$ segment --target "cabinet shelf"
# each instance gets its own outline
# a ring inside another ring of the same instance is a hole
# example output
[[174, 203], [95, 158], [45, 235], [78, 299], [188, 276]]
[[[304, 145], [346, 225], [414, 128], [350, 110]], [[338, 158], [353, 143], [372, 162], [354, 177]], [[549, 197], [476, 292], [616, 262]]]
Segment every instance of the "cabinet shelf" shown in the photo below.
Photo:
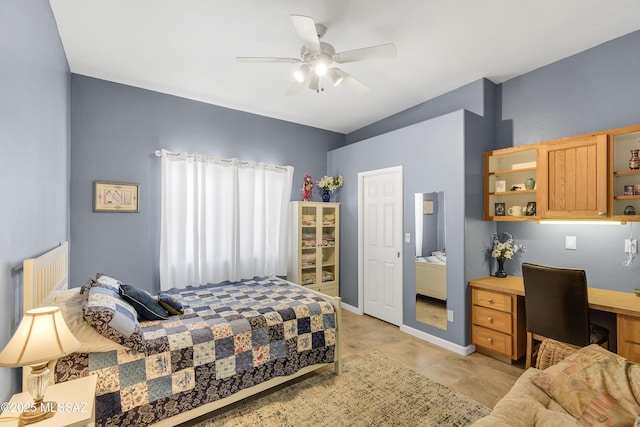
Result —
[[640, 195], [617, 195], [619, 196], [614, 196], [614, 200], [638, 200], [640, 199]]
[[614, 171], [614, 176], [621, 176], [636, 175], [640, 175], [640, 169], [630, 169], [626, 170], [622, 170]]
[[506, 195], [504, 196], [512, 195], [516, 195], [530, 193], [536, 194], [536, 190], [517, 190], [515, 191], [495, 192], [490, 192], [489, 195], [494, 195], [499, 196]]
[[525, 216], [527, 215], [515, 216], [506, 215], [504, 216], [490, 216], [489, 219], [491, 221], [499, 221], [512, 222], [535, 221], [540, 220], [540, 216]]
[[507, 175], [526, 172], [536, 172], [536, 168], [534, 167], [529, 167], [531, 168], [510, 169], [501, 170], [492, 172], [489, 172], [489, 175], [493, 175], [497, 176], [502, 175]]

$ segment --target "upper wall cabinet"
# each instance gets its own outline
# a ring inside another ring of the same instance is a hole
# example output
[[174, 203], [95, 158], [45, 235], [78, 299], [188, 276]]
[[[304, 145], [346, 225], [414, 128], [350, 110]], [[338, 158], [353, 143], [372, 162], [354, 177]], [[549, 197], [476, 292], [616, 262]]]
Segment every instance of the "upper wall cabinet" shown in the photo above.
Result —
[[640, 124], [585, 135], [493, 151], [484, 153], [484, 219], [496, 221], [520, 221], [544, 219], [613, 219], [623, 221], [640, 221]]
[[609, 149], [610, 170], [611, 170], [609, 186], [610, 202], [610, 210], [613, 217], [620, 220], [640, 221], [640, 166], [631, 160], [634, 155], [633, 150], [640, 150], [640, 125], [611, 131], [611, 143]]
[[608, 134], [598, 134], [564, 139], [540, 144], [540, 166], [538, 170], [540, 175], [538, 214], [544, 218], [571, 219], [590, 219], [607, 217], [607, 172], [608, 168], [607, 155]]
[[484, 178], [484, 219], [496, 221], [520, 221], [538, 218], [536, 213], [537, 193], [536, 188], [538, 156], [538, 149], [536, 144], [535, 146], [522, 146], [488, 152], [484, 153], [484, 168], [486, 172]]

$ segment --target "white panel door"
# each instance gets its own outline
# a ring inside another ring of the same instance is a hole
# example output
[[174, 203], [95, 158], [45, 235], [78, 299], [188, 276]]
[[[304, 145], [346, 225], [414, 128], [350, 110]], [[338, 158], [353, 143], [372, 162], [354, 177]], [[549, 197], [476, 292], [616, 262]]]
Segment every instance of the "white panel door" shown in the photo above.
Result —
[[384, 170], [379, 173], [374, 172], [363, 174], [362, 198], [364, 211], [361, 216], [362, 223], [363, 274], [364, 312], [370, 315], [398, 326], [402, 323], [402, 197], [402, 170], [388, 171]]

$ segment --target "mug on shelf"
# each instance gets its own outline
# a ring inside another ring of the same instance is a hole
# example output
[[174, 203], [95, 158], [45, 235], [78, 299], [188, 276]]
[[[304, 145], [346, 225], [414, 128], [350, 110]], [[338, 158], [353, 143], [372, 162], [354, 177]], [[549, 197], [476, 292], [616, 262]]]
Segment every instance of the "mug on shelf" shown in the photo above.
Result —
[[520, 206], [511, 206], [513, 207], [509, 207], [507, 211], [508, 215], [513, 216], [522, 216], [526, 211], [526, 207]]

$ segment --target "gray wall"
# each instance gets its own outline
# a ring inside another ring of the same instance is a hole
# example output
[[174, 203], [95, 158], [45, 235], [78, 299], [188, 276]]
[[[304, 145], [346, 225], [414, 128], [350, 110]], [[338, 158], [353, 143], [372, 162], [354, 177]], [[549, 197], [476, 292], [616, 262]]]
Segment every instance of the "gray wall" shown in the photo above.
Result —
[[[0, 298], [4, 303], [0, 318], [0, 349], [4, 347], [17, 326], [22, 312], [21, 288], [23, 259], [36, 256], [68, 239], [69, 185], [68, 181], [69, 149], [69, 70], [48, 0], [1, 0], [0, 5], [0, 179], [4, 192], [0, 220]], [[18, 389], [19, 369], [0, 368], [0, 400], [6, 402]]]
[[[500, 136], [499, 145], [506, 145], [511, 140], [515, 146], [595, 131], [621, 127], [640, 123], [640, 31], [611, 41], [579, 54], [503, 83], [500, 110], [502, 123], [507, 123], [512, 130], [510, 134]], [[640, 286], [640, 260], [636, 259], [631, 267], [624, 267], [624, 239], [632, 234], [637, 238], [640, 233], [640, 225], [632, 223], [620, 226], [574, 225], [555, 225], [499, 223], [498, 230], [510, 232], [528, 248], [522, 259], [530, 262], [580, 268], [585, 268], [590, 285], [597, 287], [627, 291]], [[577, 236], [577, 250], [564, 250], [565, 235]], [[507, 272], [520, 275], [520, 263], [507, 262]]]
[[[468, 200], [465, 195], [466, 144], [478, 145], [480, 153], [488, 148], [475, 140], [465, 141], [466, 122], [471, 113], [458, 111], [412, 125], [331, 151], [328, 156], [329, 174], [342, 174], [345, 178], [345, 186], [340, 190], [338, 199], [341, 203], [341, 255], [340, 294], [344, 301], [353, 306], [358, 306], [358, 172], [403, 165], [404, 201], [403, 231], [412, 235], [411, 243], [403, 243], [403, 324], [425, 331], [461, 345], [466, 345], [468, 325], [467, 295], [467, 273], [475, 277], [483, 274], [484, 257], [478, 241], [466, 241], [467, 228], [475, 229], [476, 225], [467, 223], [465, 211], [482, 212], [482, 204], [467, 209]], [[414, 193], [444, 191], [446, 195], [446, 239], [447, 257], [448, 309], [454, 311], [454, 322], [449, 324], [447, 332], [415, 321], [415, 250]], [[475, 132], [491, 132], [493, 122], [480, 127], [476, 118], [474, 125]], [[481, 180], [480, 185], [471, 183], [471, 192], [481, 194]], [[466, 247], [475, 248], [467, 252]]]
[[[78, 286], [100, 271], [150, 291], [159, 291], [160, 159], [153, 154], [158, 149], [164, 148], [174, 152], [184, 151], [294, 166], [295, 170], [291, 200], [301, 200], [301, 190], [304, 173], [309, 173], [316, 181], [326, 173], [326, 151], [345, 144], [345, 135], [189, 100], [74, 74], [72, 78], [71, 145], [71, 286]], [[97, 213], [92, 211], [93, 180], [131, 182], [140, 184], [140, 213]], [[315, 192], [313, 200], [320, 200], [319, 194]]]

